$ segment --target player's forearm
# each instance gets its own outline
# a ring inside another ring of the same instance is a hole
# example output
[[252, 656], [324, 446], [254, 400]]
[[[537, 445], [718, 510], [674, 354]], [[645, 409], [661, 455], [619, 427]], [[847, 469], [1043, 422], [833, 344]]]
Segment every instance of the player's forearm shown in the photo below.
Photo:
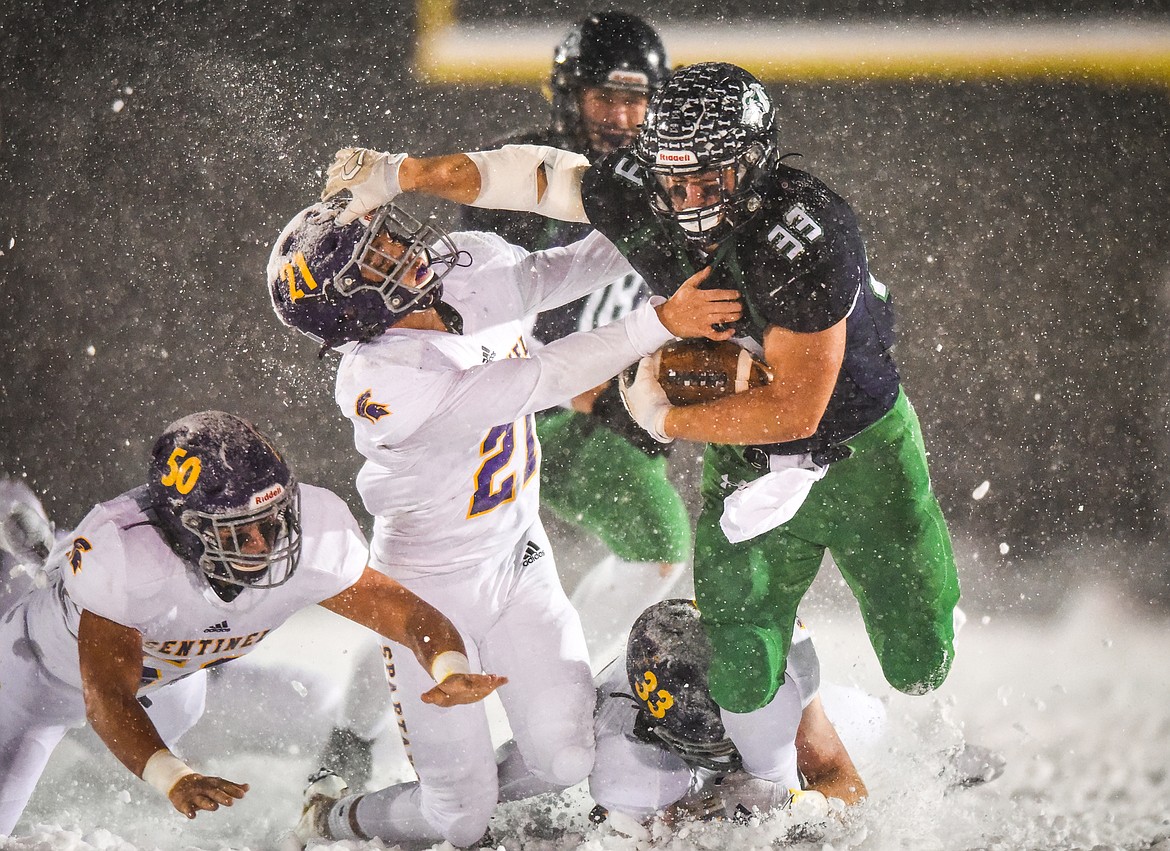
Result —
[[148, 759], [165, 745], [137, 696], [142, 671], [143, 655], [141, 635], [137, 630], [83, 609], [78, 628], [78, 663], [87, 718], [94, 730], [118, 760], [139, 777]]
[[519, 272], [527, 284], [524, 289], [525, 312], [531, 315], [557, 308], [597, 291], [600, 287], [633, 272], [627, 260], [610, 241], [599, 232], [593, 231], [581, 240], [568, 246], [533, 252], [520, 263]]
[[95, 732], [117, 759], [129, 770], [141, 778], [146, 763], [155, 752], [166, 747], [146, 712], [135, 696], [112, 692], [98, 687], [87, 686], [84, 690], [87, 719]]
[[527, 360], [500, 361], [480, 368], [479, 374], [469, 375], [466, 392], [451, 395], [443, 418], [464, 417], [475, 411], [475, 423], [467, 423], [474, 429], [484, 428], [558, 405], [610, 379], [626, 367], [675, 338], [662, 324], [652, 306], [642, 306], [619, 321], [587, 332], [577, 332], [543, 346]]
[[424, 669], [430, 672], [437, 680], [441, 679], [441, 673], [435, 671], [435, 662], [446, 653], [460, 654], [466, 660], [466, 648], [460, 635], [449, 619], [428, 603], [419, 599], [411, 610], [406, 633], [401, 642], [411, 650]]
[[847, 321], [843, 319], [821, 332], [801, 333], [770, 325], [764, 333], [764, 356], [775, 378], [768, 385], [703, 404], [673, 408], [667, 414], [663, 429], [667, 437], [714, 443], [741, 445], [787, 442], [807, 438], [815, 433], [828, 406], [844, 357]]
[[665, 436], [693, 441], [735, 445], [745, 445], [788, 442], [809, 437], [815, 433], [825, 409], [825, 404], [802, 399], [799, 395], [780, 392], [773, 386], [758, 388], [702, 404], [671, 408], [665, 420]]
[[371, 568], [367, 567], [357, 582], [349, 588], [321, 602], [321, 606], [368, 628], [388, 639], [411, 650], [429, 672], [436, 658], [449, 650], [466, 655], [465, 645], [454, 625], [439, 611], [396, 581]]
[[425, 158], [406, 157], [398, 170], [398, 182], [403, 192], [417, 192], [483, 208], [535, 213], [560, 220], [587, 222], [580, 195], [581, 177], [588, 165], [588, 160], [581, 155], [546, 146], [526, 145], [507, 145], [499, 149]]
[[465, 204], [473, 203], [481, 191], [480, 171], [466, 154], [458, 154], [424, 158], [407, 157], [401, 164], [398, 174], [399, 184], [404, 192], [417, 192]]

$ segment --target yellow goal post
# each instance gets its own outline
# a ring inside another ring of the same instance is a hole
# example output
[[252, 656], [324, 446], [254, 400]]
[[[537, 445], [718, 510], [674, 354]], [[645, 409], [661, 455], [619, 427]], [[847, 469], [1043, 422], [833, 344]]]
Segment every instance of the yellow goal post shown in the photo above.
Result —
[[[850, 81], [1082, 79], [1102, 83], [1170, 83], [1170, 19], [1121, 15], [1059, 20], [1029, 18], [934, 22], [875, 21], [841, 24], [754, 20], [739, 23], [650, 21], [659, 31], [675, 66], [701, 61], [728, 61], [742, 66], [762, 80], [772, 82]], [[424, 81], [437, 84], [539, 84], [547, 79], [552, 53], [570, 21], [546, 21], [542, 23], [459, 21], [455, 0], [419, 0], [416, 67]]]

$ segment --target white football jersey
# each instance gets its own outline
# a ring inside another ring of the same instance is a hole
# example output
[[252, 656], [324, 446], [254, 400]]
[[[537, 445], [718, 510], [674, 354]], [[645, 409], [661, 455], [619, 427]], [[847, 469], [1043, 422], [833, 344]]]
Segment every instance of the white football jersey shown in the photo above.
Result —
[[63, 681], [81, 688], [76, 637], [82, 609], [141, 632], [144, 650], [141, 694], [200, 670], [248, 653], [297, 611], [332, 597], [357, 582], [367, 562], [367, 543], [351, 512], [341, 499], [326, 489], [300, 484], [302, 553], [296, 572], [283, 585], [266, 589], [246, 589], [230, 603], [218, 598], [199, 569], [178, 558], [135, 501], [142, 488], [95, 506], [76, 529], [57, 544], [47, 562], [49, 585], [34, 592], [28, 610], [28, 633], [46, 670]]
[[542, 310], [571, 301], [630, 269], [609, 240], [596, 234], [570, 246], [530, 253], [488, 233], [462, 232], [451, 236], [470, 264], [453, 268], [444, 279], [444, 302], [458, 311], [463, 321], [462, 334], [394, 327], [370, 342], [343, 346], [336, 386], [336, 401], [353, 424], [356, 446], [367, 460], [356, 480], [367, 510], [378, 518], [376, 553], [388, 563], [414, 571], [448, 572], [478, 564], [499, 551], [509, 549], [537, 517], [540, 451], [532, 414], [567, 400], [613, 376], [618, 370], [671, 339], [651, 311], [586, 335], [573, 335], [534, 352], [526, 336], [526, 318]]

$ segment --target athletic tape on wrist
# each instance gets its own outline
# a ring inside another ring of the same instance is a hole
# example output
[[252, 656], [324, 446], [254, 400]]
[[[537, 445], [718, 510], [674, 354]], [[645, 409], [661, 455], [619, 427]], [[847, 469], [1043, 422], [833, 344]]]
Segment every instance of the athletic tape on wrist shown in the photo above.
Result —
[[382, 187], [385, 195], [393, 199], [402, 193], [399, 177], [401, 167], [408, 154], [403, 153], [387, 154], [382, 163]]
[[454, 674], [465, 674], [470, 673], [469, 659], [463, 654], [457, 651], [445, 651], [437, 656], [433, 661], [431, 671], [433, 679], [440, 684], [448, 677]]
[[180, 779], [196, 772], [167, 749], [163, 748], [155, 752], [148, 760], [142, 772], [142, 780], [169, 798], [169, 793]]
[[671, 443], [675, 439], [666, 434], [666, 420], [672, 406], [668, 405], [657, 412], [654, 419], [653, 427], [649, 432], [653, 438], [662, 443]]

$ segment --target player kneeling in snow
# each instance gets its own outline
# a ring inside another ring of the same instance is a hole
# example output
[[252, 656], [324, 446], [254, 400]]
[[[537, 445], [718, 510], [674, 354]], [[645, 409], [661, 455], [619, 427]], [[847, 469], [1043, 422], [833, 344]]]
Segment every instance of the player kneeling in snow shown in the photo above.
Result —
[[[366, 567], [367, 543], [347, 506], [330, 491], [298, 483], [270, 439], [236, 416], [210, 410], [171, 423], [152, 448], [148, 483], [99, 505], [50, 551], [46, 565], [49, 584], [20, 598], [0, 622], [0, 834], [11, 834], [53, 750], [67, 730], [89, 722], [114, 755], [131, 771], [164, 794], [188, 818], [242, 798], [249, 786], [194, 771], [169, 749], [202, 715], [207, 669], [247, 653], [301, 608], [317, 603], [409, 648], [425, 671], [449, 672], [467, 651], [456, 629], [442, 614], [396, 582]], [[506, 680], [488, 674], [440, 674], [421, 700], [443, 706], [479, 701]]]
[[[532, 415], [596, 386], [675, 337], [727, 337], [712, 327], [740, 315], [734, 290], [698, 290], [697, 281], [602, 328], [570, 335], [534, 351], [525, 325], [527, 316], [577, 298], [630, 269], [618, 250], [598, 233], [564, 247], [530, 253], [486, 232], [447, 233], [415, 221], [392, 203], [348, 223], [338, 219], [345, 202], [314, 204], [294, 217], [274, 245], [268, 269], [270, 295], [280, 320], [341, 353], [334, 398], [352, 424], [357, 450], [366, 458], [356, 483], [366, 507], [375, 517], [370, 563], [445, 611], [468, 641], [472, 666], [483, 664], [510, 679], [499, 695], [526, 768], [564, 788], [584, 780], [593, 763], [593, 692], [585, 636], [557, 576], [554, 557], [538, 513], [540, 450]], [[352, 795], [305, 818], [297, 833], [303, 839], [379, 838], [391, 843], [440, 842], [466, 847], [481, 838], [497, 803], [497, 771], [487, 716], [481, 706], [438, 711], [415, 698], [415, 685], [426, 672], [407, 658], [394, 666], [400, 723], [419, 779], [365, 795]]]

